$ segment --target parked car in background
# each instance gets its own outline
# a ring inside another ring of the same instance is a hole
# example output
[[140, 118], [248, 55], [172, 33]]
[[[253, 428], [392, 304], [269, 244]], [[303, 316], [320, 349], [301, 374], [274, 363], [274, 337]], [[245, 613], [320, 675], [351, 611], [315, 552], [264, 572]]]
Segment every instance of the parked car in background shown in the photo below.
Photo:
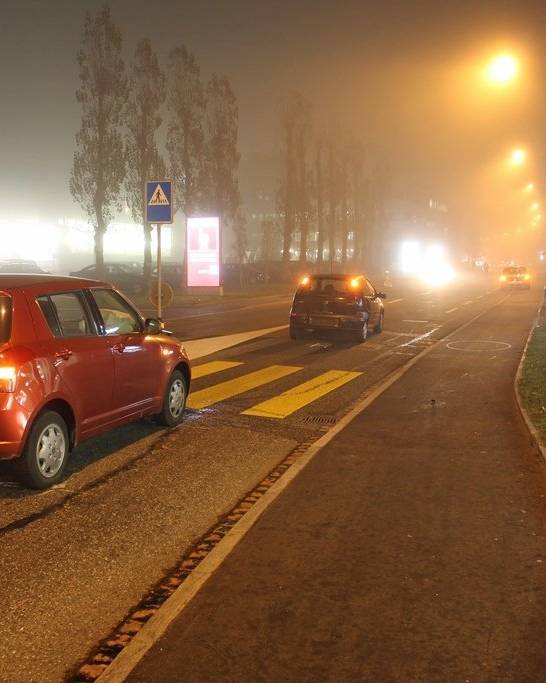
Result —
[[179, 341], [162, 333], [161, 323], [155, 319], [144, 319], [126, 299], [108, 284], [82, 279], [48, 275], [0, 275], [0, 459], [13, 459], [16, 472], [24, 483], [32, 488], [43, 489], [62, 480], [70, 450], [85, 439], [144, 416], [154, 416], [162, 424], [173, 427], [181, 422], [190, 385], [191, 373], [189, 360]]
[[36, 262], [31, 260], [15, 259], [7, 259], [5, 260], [0, 260], [0, 273], [19, 273], [28, 274], [32, 273], [39, 274], [46, 274], [47, 272], [40, 268]]
[[[130, 262], [106, 262], [104, 265], [104, 273], [103, 277], [109, 282], [122, 291], [128, 294], [139, 294], [143, 292], [145, 288], [143, 277], [141, 264]], [[94, 264], [70, 273], [71, 276], [92, 279], [100, 279], [101, 277], [97, 270], [97, 266]]]
[[[185, 269], [183, 264], [177, 263], [161, 263], [162, 273], [162, 281], [170, 285], [174, 290], [178, 291], [184, 288], [186, 284], [185, 279]], [[154, 267], [152, 273], [153, 277], [157, 279], [157, 267]]]
[[362, 275], [346, 274], [318, 274], [303, 277], [295, 294], [290, 314], [290, 325], [289, 330], [291, 339], [297, 339], [307, 334], [330, 333], [344, 333], [350, 335], [359, 342], [365, 341], [370, 330], [379, 333], [383, 330], [384, 312], [383, 300], [387, 297], [384, 293], [378, 292], [368, 279]]

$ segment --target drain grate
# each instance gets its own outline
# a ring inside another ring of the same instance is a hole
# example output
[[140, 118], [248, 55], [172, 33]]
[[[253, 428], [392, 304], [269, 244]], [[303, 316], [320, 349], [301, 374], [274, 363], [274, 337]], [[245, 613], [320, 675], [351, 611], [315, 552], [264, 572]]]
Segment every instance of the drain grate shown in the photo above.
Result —
[[332, 415], [307, 415], [303, 420], [304, 423], [316, 424], [327, 425], [332, 425], [336, 423], [336, 417]]

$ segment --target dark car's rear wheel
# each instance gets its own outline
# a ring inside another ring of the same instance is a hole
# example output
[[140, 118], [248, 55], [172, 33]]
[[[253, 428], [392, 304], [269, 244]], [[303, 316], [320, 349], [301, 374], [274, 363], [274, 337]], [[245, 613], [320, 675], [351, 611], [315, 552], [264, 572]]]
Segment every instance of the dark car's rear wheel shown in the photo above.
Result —
[[289, 329], [289, 335], [292, 340], [297, 340], [302, 338], [303, 334], [302, 330], [294, 325], [290, 324]]
[[384, 314], [383, 311], [380, 315], [379, 320], [377, 324], [374, 329], [374, 332], [377, 334], [381, 333], [383, 330], [384, 318]]
[[368, 334], [368, 322], [367, 320], [363, 322], [362, 327], [358, 329], [355, 335], [355, 338], [358, 343], [362, 343], [366, 341]]
[[167, 385], [161, 412], [157, 416], [157, 421], [161, 424], [170, 427], [176, 426], [182, 422], [187, 398], [187, 382], [185, 377], [181, 371], [175, 370], [172, 374]]
[[16, 473], [21, 482], [34, 489], [44, 489], [57, 483], [63, 479], [69, 453], [69, 438], [66, 423], [60, 415], [53, 411], [47, 411], [38, 417], [32, 427], [22, 454], [14, 463]]

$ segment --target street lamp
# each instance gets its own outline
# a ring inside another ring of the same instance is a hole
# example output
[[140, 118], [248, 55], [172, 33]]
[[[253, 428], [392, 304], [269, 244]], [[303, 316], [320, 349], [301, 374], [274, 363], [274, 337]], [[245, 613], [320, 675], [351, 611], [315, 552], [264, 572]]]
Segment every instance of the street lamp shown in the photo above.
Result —
[[516, 166], [520, 166], [524, 163], [526, 158], [526, 151], [520, 148], [515, 148], [511, 154], [510, 159], [510, 163]]
[[534, 183], [528, 183], [524, 189], [527, 192], [532, 192], [534, 189], [535, 188]]
[[486, 68], [486, 76], [489, 82], [498, 86], [504, 86], [515, 80], [518, 74], [519, 62], [512, 54], [504, 53], [496, 56], [490, 61]]

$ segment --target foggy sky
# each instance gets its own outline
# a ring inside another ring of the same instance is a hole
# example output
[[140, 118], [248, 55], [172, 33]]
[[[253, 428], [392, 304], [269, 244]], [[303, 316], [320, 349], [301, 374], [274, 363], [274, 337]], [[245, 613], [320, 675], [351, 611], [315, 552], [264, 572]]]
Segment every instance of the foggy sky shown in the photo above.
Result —
[[[266, 185], [274, 183], [280, 136], [278, 119], [284, 96], [292, 90], [302, 90], [326, 117], [331, 114], [354, 130], [365, 142], [369, 159], [387, 159], [399, 190], [439, 197], [477, 221], [513, 221], [501, 207], [503, 194], [513, 179], [494, 178], [493, 165], [513, 143], [528, 145], [534, 149], [534, 181], [544, 168], [544, 101], [546, 10], [543, 3], [505, 2], [367, 2], [363, 0], [269, 2], [242, 0], [202, 0], [196, 3], [164, 0], [111, 0], [113, 19], [122, 30], [127, 63], [139, 38], [149, 37], [165, 65], [167, 52], [182, 43], [197, 55], [205, 80], [215, 71], [227, 74], [234, 86], [240, 106], [241, 185], [248, 195], [260, 179]], [[79, 214], [68, 193], [68, 181], [80, 111], [73, 95], [79, 82], [76, 58], [85, 10], [95, 10], [103, 3], [92, 0], [0, 0], [0, 196], [4, 216], [26, 214], [53, 217]], [[477, 93], [465, 81], [467, 70], [477, 59], [505, 46], [525, 52], [527, 81], [514, 92], [500, 95]]]

